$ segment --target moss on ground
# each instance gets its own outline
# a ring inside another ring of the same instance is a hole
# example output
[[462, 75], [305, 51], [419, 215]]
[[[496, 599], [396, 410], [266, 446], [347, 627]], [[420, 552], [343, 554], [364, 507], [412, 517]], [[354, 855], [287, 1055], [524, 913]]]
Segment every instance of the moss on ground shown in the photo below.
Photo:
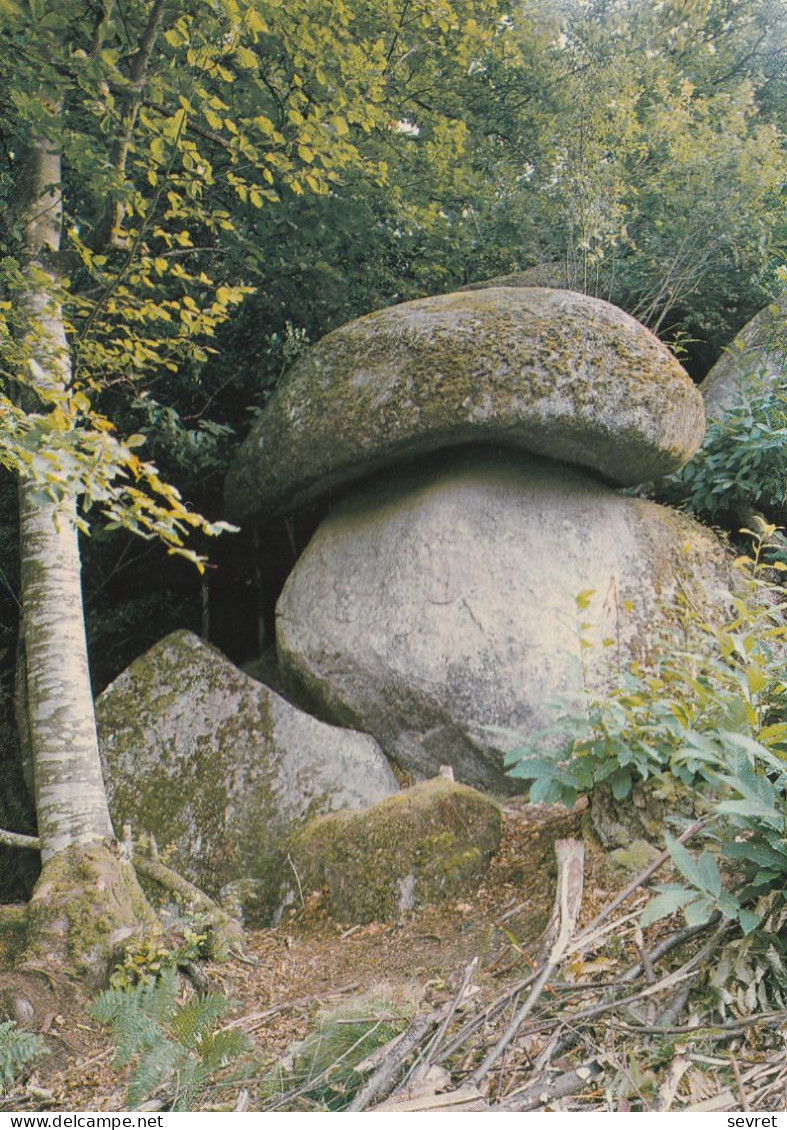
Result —
[[479, 886], [501, 839], [501, 811], [495, 802], [470, 788], [439, 778], [409, 788], [364, 811], [342, 811], [313, 819], [294, 839], [290, 853], [303, 892], [326, 887], [331, 913], [341, 921], [364, 922], [392, 919], [401, 911], [470, 893]]

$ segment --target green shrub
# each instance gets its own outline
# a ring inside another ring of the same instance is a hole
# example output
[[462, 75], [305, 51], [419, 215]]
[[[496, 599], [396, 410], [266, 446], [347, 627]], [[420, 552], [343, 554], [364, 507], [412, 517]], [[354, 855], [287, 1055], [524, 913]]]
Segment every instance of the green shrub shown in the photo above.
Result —
[[174, 1111], [191, 1110], [221, 1070], [249, 1049], [248, 1039], [236, 1028], [217, 1029], [217, 1024], [229, 1007], [229, 1001], [222, 995], [212, 993], [194, 996], [183, 1003], [178, 1002], [180, 986], [176, 970], [170, 966], [162, 969], [156, 978], [147, 978], [121, 988], [111, 988], [98, 995], [90, 1012], [100, 1022], [111, 1025], [117, 1066], [133, 1065], [127, 1096], [128, 1108], [135, 1109], [159, 1090], [165, 1091], [167, 1108]]
[[[675, 640], [663, 641], [663, 657], [650, 671], [635, 665], [606, 696], [586, 696], [583, 703], [508, 755], [510, 775], [531, 781], [530, 800], [573, 805], [577, 797], [605, 785], [619, 802], [626, 800], [634, 786], [668, 797], [690, 796], [694, 807], [710, 817], [716, 846], [697, 857], [668, 835], [667, 846], [684, 883], [662, 886], [643, 914], [643, 925], [681, 908], [688, 924], [705, 923], [717, 909], [727, 918], [737, 920], [744, 935], [773, 919], [787, 902], [787, 724], [783, 716], [787, 680], [783, 593], [763, 579], [762, 542], [774, 532], [768, 527], [755, 548], [755, 558], [738, 560], [745, 570], [742, 591], [731, 597], [730, 618], [720, 627], [700, 622], [686, 610], [686, 646], [676, 649]], [[731, 890], [725, 889], [718, 857], [726, 858], [737, 878]]]
[[737, 403], [726, 411], [722, 418], [709, 420], [702, 446], [693, 459], [681, 470], [658, 484], [658, 493], [668, 501], [682, 503], [695, 514], [711, 522], [722, 521], [738, 513], [759, 509], [769, 512], [784, 505], [787, 495], [787, 380], [780, 382], [769, 379], [765, 375], [759, 384], [755, 376], [747, 380]]

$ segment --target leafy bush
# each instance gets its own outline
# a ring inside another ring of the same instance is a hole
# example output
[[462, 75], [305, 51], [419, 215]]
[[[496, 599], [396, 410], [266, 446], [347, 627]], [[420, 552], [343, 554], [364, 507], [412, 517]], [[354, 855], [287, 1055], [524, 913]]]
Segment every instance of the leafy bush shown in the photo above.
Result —
[[249, 1044], [244, 1034], [236, 1028], [217, 1029], [217, 1023], [229, 1008], [229, 1001], [220, 994], [197, 995], [182, 1003], [178, 1003], [179, 985], [177, 973], [172, 967], [164, 967], [156, 979], [144, 979], [132, 986], [108, 989], [98, 996], [90, 1010], [94, 1018], [111, 1026], [115, 1049], [114, 1063], [118, 1066], [133, 1065], [127, 1096], [128, 1108], [135, 1109], [159, 1090], [165, 1088], [167, 1109], [177, 1111], [190, 1110], [222, 1069], [248, 1050]]
[[0, 1092], [8, 1091], [25, 1069], [39, 1056], [45, 1052], [46, 1044], [41, 1037], [18, 1028], [15, 1021], [1, 1021], [0, 1026]]
[[758, 508], [782, 507], [787, 497], [787, 381], [777, 382], [764, 375], [760, 383], [754, 375], [741, 388], [738, 401], [722, 417], [709, 420], [701, 449], [686, 466], [659, 485], [659, 493], [671, 501], [681, 501], [694, 513], [710, 521], [724, 520], [728, 516]]
[[120, 989], [129, 989], [140, 983], [151, 983], [157, 980], [167, 967], [175, 968], [204, 957], [204, 946], [207, 936], [187, 929], [180, 945], [173, 949], [164, 945], [159, 937], [143, 937], [127, 948], [122, 962], [115, 966], [109, 978], [110, 987]]
[[721, 627], [700, 622], [687, 611], [687, 646], [676, 651], [674, 641], [664, 641], [664, 656], [650, 672], [635, 665], [606, 697], [586, 698], [582, 709], [569, 712], [508, 755], [510, 775], [532, 781], [530, 800], [572, 805], [578, 795], [606, 785], [618, 802], [627, 799], [635, 783], [662, 796], [691, 795], [693, 805], [711, 818], [718, 851], [736, 870], [735, 890], [725, 891], [717, 855], [704, 850], [698, 859], [674, 839], [666, 837], [671, 857], [685, 883], [663, 886], [644, 912], [643, 925], [681, 908], [689, 924], [705, 923], [717, 909], [748, 933], [766, 918], [777, 910], [772, 896], [787, 905], [787, 723], [783, 717], [787, 670], [781, 591], [763, 580], [762, 540], [774, 532], [770, 527], [764, 530], [753, 559], [738, 559], [747, 577], [741, 593], [731, 597], [731, 616]]

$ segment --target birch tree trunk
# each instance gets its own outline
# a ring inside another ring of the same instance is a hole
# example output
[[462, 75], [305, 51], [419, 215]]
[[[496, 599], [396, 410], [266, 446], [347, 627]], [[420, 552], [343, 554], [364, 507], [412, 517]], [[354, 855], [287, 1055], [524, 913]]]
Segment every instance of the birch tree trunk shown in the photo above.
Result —
[[42, 497], [34, 482], [22, 482], [20, 489], [21, 586], [24, 630], [28, 717], [33, 757], [35, 800], [43, 862], [70, 846], [113, 839], [113, 834], [101, 772], [86, 647], [74, 502], [72, 498], [58, 506]]
[[[159, 926], [141, 891], [130, 863], [121, 858], [112, 828], [101, 771], [87, 653], [76, 515], [77, 496], [61, 488], [54, 500], [31, 479], [20, 484], [21, 597], [28, 729], [33, 763], [34, 786], [43, 868], [28, 908], [28, 957], [38, 961], [56, 961], [95, 983], [105, 977], [112, 954], [124, 937]], [[29, 286], [25, 300], [30, 321], [29, 345], [35, 382], [42, 391], [66, 390], [71, 380], [71, 364], [62, 313], [57, 300], [58, 284], [55, 264], [61, 241], [61, 160], [55, 140], [39, 138], [29, 144], [19, 213], [27, 252]]]

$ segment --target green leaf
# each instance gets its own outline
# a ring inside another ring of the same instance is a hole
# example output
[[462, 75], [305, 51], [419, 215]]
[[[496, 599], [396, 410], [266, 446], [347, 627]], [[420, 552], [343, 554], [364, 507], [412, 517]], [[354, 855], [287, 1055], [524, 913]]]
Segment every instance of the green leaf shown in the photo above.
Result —
[[700, 873], [696, 862], [686, 848], [669, 834], [665, 832], [665, 843], [671, 859], [677, 868], [694, 888], [703, 889]]
[[749, 934], [762, 922], [762, 916], [754, 912], [743, 909], [738, 912], [738, 920], [745, 936]]
[[661, 893], [652, 898], [645, 908], [640, 916], [639, 922], [643, 928], [651, 925], [657, 921], [674, 913], [696, 898], [696, 892], [682, 887], [671, 886], [662, 888]]
[[686, 922], [689, 927], [704, 925], [712, 916], [716, 909], [714, 900], [701, 895], [695, 901], [690, 903], [683, 908], [683, 911]]
[[701, 853], [698, 862], [698, 869], [701, 887], [704, 891], [713, 896], [719, 896], [722, 890], [722, 881], [720, 872], [715, 860], [707, 850]]

